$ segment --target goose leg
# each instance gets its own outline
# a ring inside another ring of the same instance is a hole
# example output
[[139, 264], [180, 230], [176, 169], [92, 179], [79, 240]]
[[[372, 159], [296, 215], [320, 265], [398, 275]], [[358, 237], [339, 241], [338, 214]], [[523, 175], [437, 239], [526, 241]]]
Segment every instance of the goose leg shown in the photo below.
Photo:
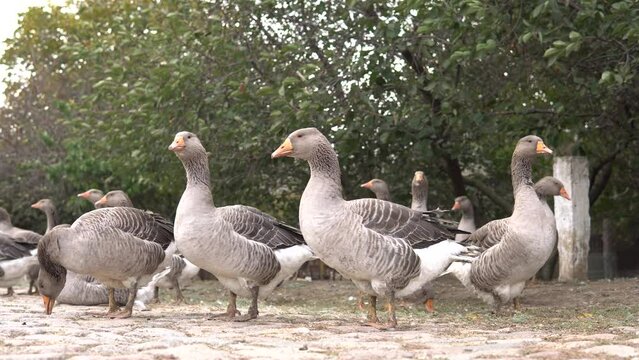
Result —
[[106, 314], [107, 318], [113, 314], [117, 313], [120, 309], [115, 299], [115, 289], [111, 287], [108, 287], [108, 292], [109, 308], [107, 313]]
[[387, 327], [390, 328], [395, 328], [397, 325], [396, 311], [395, 300], [395, 296], [394, 291], [390, 291], [389, 297], [388, 300], [388, 322]]
[[379, 324], [379, 320], [377, 316], [377, 312], [376, 308], [377, 302], [377, 297], [372, 295], [368, 298], [370, 303], [367, 318], [370, 324]]
[[435, 311], [434, 306], [434, 302], [433, 298], [429, 298], [424, 302], [425, 310], [430, 313], [432, 313]]
[[14, 295], [14, 291], [12, 287], [11, 286], [7, 288], [7, 293], [4, 295], [2, 296], [6, 297], [10, 297]]
[[364, 294], [363, 292], [359, 291], [358, 293], [358, 297], [357, 304], [358, 308], [362, 311], [365, 311]]
[[513, 299], [513, 308], [516, 310], [520, 310], [521, 308], [520, 297], [516, 297], [514, 298]]
[[258, 309], [259, 286], [255, 286], [250, 289], [252, 297], [252, 301], [247, 314], [235, 318], [234, 321], [242, 322], [251, 320], [257, 318], [258, 314], [259, 314]]
[[230, 319], [234, 318], [235, 316], [240, 315], [240, 313], [237, 309], [236, 301], [237, 297], [237, 295], [231, 291], [229, 291], [229, 301], [226, 312], [219, 314], [214, 314], [209, 316], [208, 319], [218, 318], [222, 317], [226, 317]]
[[129, 292], [127, 300], [127, 302], [124, 309], [123, 310], [112, 315], [111, 318], [127, 318], [131, 317], [137, 291], [138, 286], [136, 281], [130, 289], [129, 287]]
[[27, 291], [27, 295], [31, 295], [33, 294], [33, 290], [35, 281], [34, 279], [30, 279], [28, 293]]
[[152, 298], [153, 303], [160, 303], [159, 294], [159, 287], [155, 286], [154, 289], [153, 300]]
[[185, 302], [185, 299], [181, 291], [179, 283], [177, 278], [175, 278], [173, 283], [175, 288], [176, 293], [175, 297], [176, 301], [175, 300], [176, 304], [180, 304], [183, 302]]

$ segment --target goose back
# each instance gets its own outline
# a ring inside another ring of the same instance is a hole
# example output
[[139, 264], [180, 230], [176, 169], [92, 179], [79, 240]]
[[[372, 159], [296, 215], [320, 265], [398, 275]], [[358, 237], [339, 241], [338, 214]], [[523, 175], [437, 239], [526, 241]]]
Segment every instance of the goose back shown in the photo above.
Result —
[[114, 208], [107, 208], [97, 209], [84, 214], [73, 223], [71, 227], [78, 231], [83, 230], [97, 230], [109, 227], [118, 229], [139, 238], [157, 243], [166, 250], [174, 240], [173, 225], [170, 221], [157, 214], [148, 212], [134, 208], [124, 207], [116, 207]]

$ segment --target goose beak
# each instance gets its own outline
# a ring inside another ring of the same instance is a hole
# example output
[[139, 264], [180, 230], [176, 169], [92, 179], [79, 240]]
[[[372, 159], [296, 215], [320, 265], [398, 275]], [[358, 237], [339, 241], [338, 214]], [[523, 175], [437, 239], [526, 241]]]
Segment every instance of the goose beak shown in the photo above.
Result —
[[106, 195], [104, 196], [96, 202], [95, 203], [94, 205], [97, 206], [102, 205], [107, 203], [107, 197]]
[[49, 297], [50, 296], [43, 295], [42, 297], [45, 309], [45, 313], [48, 315], [51, 315], [52, 311], [55, 301], [56, 300]]
[[41, 205], [40, 207], [39, 203], [33, 203], [35, 204], [31, 204], [31, 208], [40, 209]]
[[77, 197], [84, 198], [86, 199], [87, 197], [88, 199], [89, 193], [90, 192], [86, 191], [85, 192], [78, 194]]
[[185, 144], [184, 139], [182, 136], [177, 136], [174, 141], [174, 142], [169, 145], [168, 150], [175, 152], [177, 152], [181, 151], [185, 148]]
[[370, 181], [360, 185], [360, 187], [368, 189], [371, 189], [373, 185], [372, 180]]
[[275, 150], [271, 155], [272, 159], [289, 156], [293, 153], [293, 146], [289, 138], [287, 138], [278, 149]]
[[418, 182], [423, 182], [425, 179], [424, 173], [420, 171], [421, 172], [416, 172], [414, 176], [414, 180]]
[[536, 153], [539, 154], [547, 153], [548, 154], [553, 154], [553, 151], [545, 145], [543, 141], [539, 140], [537, 143], [536, 149]]
[[457, 210], [461, 209], [461, 205], [459, 201], [455, 201], [453, 206], [451, 210]]
[[560, 190], [560, 196], [570, 201], [571, 199], [567, 191], [563, 186]]

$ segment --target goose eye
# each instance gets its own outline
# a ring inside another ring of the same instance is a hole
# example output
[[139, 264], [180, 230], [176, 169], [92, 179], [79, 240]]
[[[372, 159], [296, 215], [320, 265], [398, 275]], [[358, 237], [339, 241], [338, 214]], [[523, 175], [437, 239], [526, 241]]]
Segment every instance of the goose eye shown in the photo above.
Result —
[[187, 139], [191, 139], [191, 137], [193, 136], [189, 135], [188, 134]]
[[298, 138], [302, 138], [304, 136], [302, 134], [298, 134], [297, 136]]

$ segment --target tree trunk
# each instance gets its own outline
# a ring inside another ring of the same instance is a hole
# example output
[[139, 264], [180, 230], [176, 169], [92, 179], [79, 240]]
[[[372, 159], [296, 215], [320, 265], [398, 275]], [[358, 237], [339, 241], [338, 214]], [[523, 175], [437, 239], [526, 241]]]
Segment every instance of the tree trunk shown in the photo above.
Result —
[[559, 281], [587, 280], [589, 243], [590, 238], [589, 189], [588, 162], [586, 157], [568, 156], [566, 157], [555, 157], [553, 169], [555, 177], [562, 181], [573, 201], [555, 201], [555, 214], [558, 236], [559, 268]]
[[607, 279], [614, 279], [616, 276], [616, 266], [617, 254], [616, 254], [614, 237], [611, 223], [610, 219], [607, 218], [603, 220], [602, 232], [603, 252], [603, 263], [604, 277]]

